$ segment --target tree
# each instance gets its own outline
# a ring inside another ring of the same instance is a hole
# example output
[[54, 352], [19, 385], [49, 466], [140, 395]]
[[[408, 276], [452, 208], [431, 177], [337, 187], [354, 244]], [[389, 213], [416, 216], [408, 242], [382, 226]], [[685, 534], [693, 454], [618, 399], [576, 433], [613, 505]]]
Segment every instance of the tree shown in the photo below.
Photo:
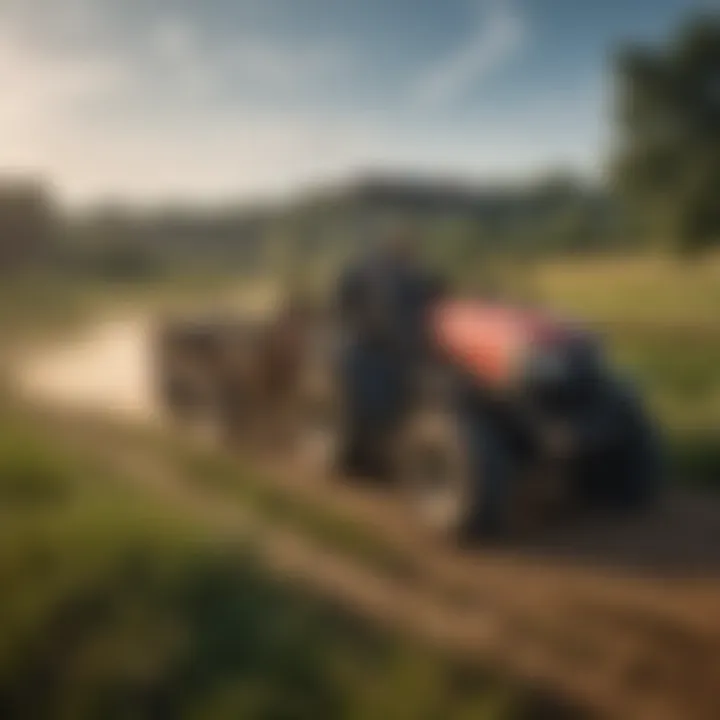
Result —
[[48, 261], [54, 248], [59, 230], [59, 221], [54, 200], [47, 188], [34, 182], [17, 179], [3, 179], [0, 183], [0, 271], [11, 271], [20, 266], [43, 264]]
[[615, 176], [623, 198], [628, 201], [628, 209], [644, 230], [657, 238], [668, 237], [678, 251], [690, 252], [720, 241], [720, 18], [715, 15], [696, 19], [685, 25], [666, 48], [637, 47], [626, 49], [618, 59], [619, 89], [619, 132]]

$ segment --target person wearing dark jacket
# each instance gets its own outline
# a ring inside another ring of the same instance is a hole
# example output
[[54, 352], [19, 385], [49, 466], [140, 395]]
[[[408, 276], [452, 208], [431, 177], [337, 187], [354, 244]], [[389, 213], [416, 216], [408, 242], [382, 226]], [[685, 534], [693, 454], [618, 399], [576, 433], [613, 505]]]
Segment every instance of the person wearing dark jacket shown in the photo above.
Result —
[[337, 308], [344, 341], [341, 365], [341, 385], [344, 389], [344, 406], [349, 442], [341, 462], [352, 470], [373, 474], [383, 471], [383, 449], [401, 421], [412, 395], [413, 371], [426, 351], [427, 314], [442, 284], [422, 266], [417, 257], [415, 239], [407, 230], [397, 230], [385, 238], [370, 256], [351, 266], [341, 277], [337, 293]]

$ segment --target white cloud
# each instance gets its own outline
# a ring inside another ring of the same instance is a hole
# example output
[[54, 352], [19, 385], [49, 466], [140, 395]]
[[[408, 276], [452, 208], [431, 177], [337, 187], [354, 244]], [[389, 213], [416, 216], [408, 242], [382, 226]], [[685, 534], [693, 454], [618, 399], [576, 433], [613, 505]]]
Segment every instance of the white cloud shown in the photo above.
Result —
[[[344, 47], [329, 41], [313, 44], [250, 36], [219, 47], [203, 34], [202, 28], [179, 17], [165, 19], [133, 39], [132, 47], [117, 43], [45, 43], [16, 27], [0, 9], [0, 169], [17, 168], [42, 173], [76, 203], [109, 196], [145, 201], [165, 197], [213, 199], [224, 196], [253, 196], [282, 193], [311, 182], [342, 177], [364, 168], [380, 168], [507, 175], [548, 164], [569, 151], [582, 161], [585, 145], [566, 136], [529, 137], [517, 127], [488, 127], [479, 141], [476, 129], [452, 135], [445, 127], [418, 129], [394, 115], [369, 109], [364, 115], [324, 109], [299, 111], [300, 103], [286, 103], [295, 110], [269, 110], [243, 97], [259, 87], [274, 97], [307, 99], [316, 88], [328, 94], [329, 83], [346, 72], [350, 59]], [[496, 0], [471, 46], [433, 67], [417, 91], [417, 100], [436, 105], [451, 101], [511, 57], [521, 44], [522, 24], [500, 0]], [[92, 37], [101, 37], [106, 18], [95, 15]], [[202, 90], [204, 94], [178, 92], [184, 89]]]
[[32, 44], [10, 24], [0, 22], [0, 140], [0, 155], [5, 166], [42, 165], [54, 135], [60, 132], [81, 111], [84, 104], [116, 91], [126, 79], [123, 67], [107, 57], [80, 56], [64, 53], [50, 52]]
[[[169, 19], [156, 27], [131, 51], [116, 46], [46, 43], [0, 9], [0, 171], [40, 173], [58, 186], [69, 199], [79, 201], [109, 194], [137, 198], [172, 194], [207, 197], [217, 194], [252, 194], [281, 191], [334, 167], [349, 165], [348, 148], [357, 147], [349, 138], [343, 122], [334, 124], [322, 118], [259, 110], [237, 100], [225, 102], [239, 86], [272, 83], [271, 89], [315, 81], [314, 73], [338, 57], [342, 49], [324, 45], [305, 51], [258, 40], [220, 50], [207, 43], [198, 29], [180, 19]], [[219, 102], [207, 104], [194, 91], [218, 91]]]
[[82, 203], [89, 199], [106, 196], [117, 196], [138, 201], [161, 198], [213, 199], [223, 197], [255, 197], [281, 194], [308, 183], [352, 168], [357, 162], [357, 154], [365, 144], [364, 129], [339, 121], [324, 121], [311, 117], [303, 118], [265, 115], [252, 117], [230, 115], [222, 118], [205, 116], [186, 124], [166, 126], [156, 122], [144, 127], [141, 133], [129, 130], [113, 134], [111, 141], [101, 129], [92, 129], [81, 137], [66, 135], [54, 146], [53, 163], [63, 174], [63, 185], [71, 201]]
[[[198, 96], [215, 88], [222, 75], [221, 68], [216, 67], [196, 28], [183, 18], [168, 18], [159, 22], [151, 33], [149, 50], [153, 60], [159, 61], [161, 78], [159, 85], [167, 87], [168, 81], [175, 87], [179, 87], [193, 95]], [[148, 77], [142, 78], [143, 70], [137, 70], [138, 82], [149, 81]]]
[[284, 45], [258, 38], [242, 37], [224, 54], [223, 59], [229, 72], [234, 74], [242, 80], [271, 87], [286, 89], [298, 84], [319, 86], [331, 76], [347, 66], [346, 49], [336, 42], [318, 42], [293, 45]]
[[229, 90], [234, 94], [260, 91], [267, 95], [277, 95], [323, 88], [327, 81], [347, 67], [347, 51], [342, 44], [330, 41], [283, 41], [254, 34], [238, 34], [231, 40], [209, 42], [197, 28], [183, 18], [168, 18], [160, 21], [151, 33], [149, 44], [151, 57], [160, 61], [161, 69], [173, 85], [197, 91]]
[[3, 89], [0, 98], [5, 112], [23, 115], [69, 104], [115, 86], [122, 76], [121, 67], [106, 57], [80, 56], [65, 52], [47, 51], [29, 42], [11, 26], [0, 22], [0, 85]]
[[158, 24], [155, 29], [151, 39], [151, 44], [161, 61], [174, 65], [183, 65], [197, 60], [198, 52], [198, 42], [194, 28], [187, 21], [176, 18], [169, 18]]
[[509, 0], [485, 0], [479, 4], [480, 24], [469, 40], [449, 55], [441, 59], [429, 68], [417, 81], [411, 90], [411, 103], [427, 108], [440, 108], [452, 103], [515, 57], [522, 48], [526, 37], [526, 28], [523, 20]]
[[45, 11], [51, 19], [53, 31], [68, 41], [87, 37], [99, 29], [102, 23], [102, 12], [98, 0], [64, 0], [60, 3], [56, 0], [57, 8], [53, 10], [46, 9]]

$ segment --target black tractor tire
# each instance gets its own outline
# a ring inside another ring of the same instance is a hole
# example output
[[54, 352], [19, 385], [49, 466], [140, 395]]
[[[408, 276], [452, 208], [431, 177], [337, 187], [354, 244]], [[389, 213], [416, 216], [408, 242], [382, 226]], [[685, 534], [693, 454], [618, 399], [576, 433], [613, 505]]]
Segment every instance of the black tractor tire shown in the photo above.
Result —
[[618, 380], [609, 388], [614, 424], [612, 441], [609, 446], [588, 459], [579, 474], [582, 482], [580, 493], [584, 505], [592, 509], [606, 510], [623, 514], [639, 514], [652, 509], [659, 501], [666, 478], [666, 467], [662, 435], [634, 387], [628, 382]]
[[615, 509], [622, 512], [636, 513], [646, 511], [657, 504], [665, 481], [665, 460], [661, 433], [645, 407], [638, 393], [630, 385], [622, 384], [616, 388], [616, 400], [619, 406], [619, 423], [620, 435], [618, 445], [609, 453], [607, 473], [610, 505]]
[[436, 392], [431, 402], [421, 403], [410, 416], [401, 433], [395, 455], [395, 471], [399, 489], [419, 522], [433, 533], [460, 543], [500, 537], [506, 534], [511, 523], [513, 474], [511, 456], [502, 433], [492, 420], [476, 407], [468, 408]]

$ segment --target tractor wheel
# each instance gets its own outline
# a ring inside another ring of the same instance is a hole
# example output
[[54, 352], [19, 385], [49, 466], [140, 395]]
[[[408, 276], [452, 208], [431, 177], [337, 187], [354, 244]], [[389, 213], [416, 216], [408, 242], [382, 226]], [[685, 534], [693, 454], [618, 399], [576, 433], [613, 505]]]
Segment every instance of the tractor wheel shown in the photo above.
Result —
[[462, 542], [480, 537], [488, 538], [502, 534], [507, 528], [510, 516], [510, 486], [511, 480], [509, 457], [499, 432], [483, 418], [465, 415], [449, 407], [418, 409], [409, 421], [399, 442], [396, 470], [401, 491], [421, 523], [433, 532]]
[[619, 386], [616, 390], [619, 409], [619, 418], [620, 437], [617, 446], [608, 454], [606, 472], [609, 505], [614, 509], [624, 512], [641, 512], [653, 506], [658, 499], [664, 480], [664, 459], [660, 432], [650, 417], [637, 393], [631, 387]]
[[664, 479], [664, 462], [662, 444], [658, 430], [646, 411], [640, 398], [630, 385], [616, 381], [607, 388], [609, 409], [612, 422], [612, 437], [609, 443], [597, 448], [581, 460], [575, 475], [575, 494], [581, 505], [592, 511], [605, 511], [625, 513], [638, 513], [650, 508], [657, 501]]

